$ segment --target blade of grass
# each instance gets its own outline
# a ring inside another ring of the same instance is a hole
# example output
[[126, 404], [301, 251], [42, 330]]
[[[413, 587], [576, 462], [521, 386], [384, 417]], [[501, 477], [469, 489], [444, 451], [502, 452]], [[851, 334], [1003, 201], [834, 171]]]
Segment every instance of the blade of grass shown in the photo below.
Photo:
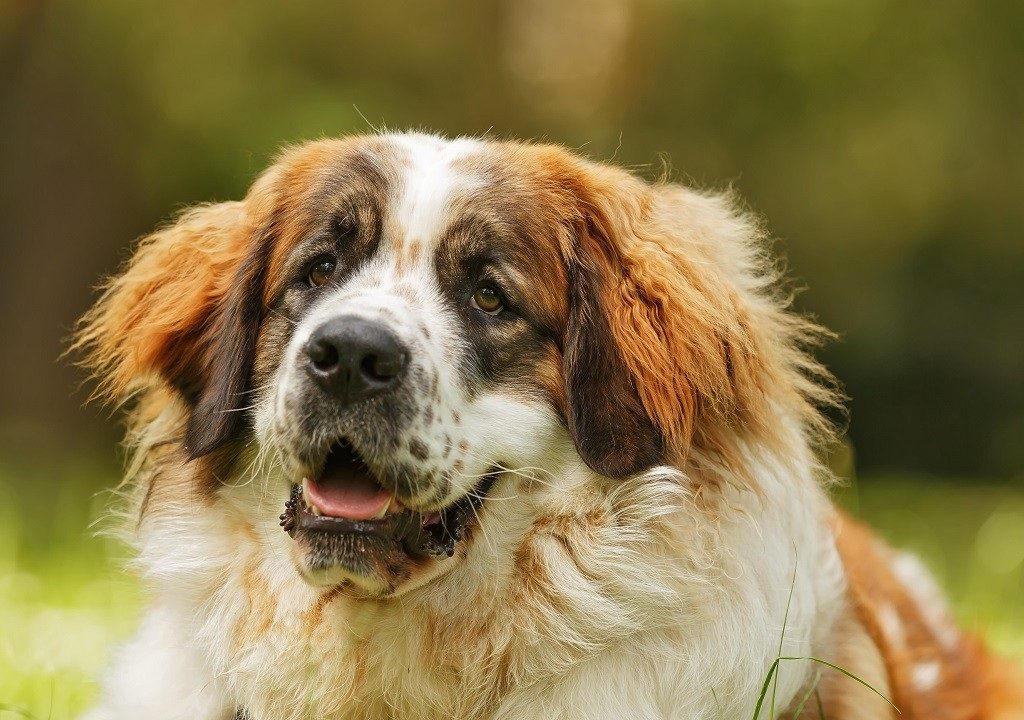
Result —
[[[759, 720], [760, 714], [768, 695], [768, 691], [776, 675], [782, 661], [803, 661], [812, 662], [833, 669], [867, 688], [887, 702], [898, 714], [902, 714], [898, 707], [888, 698], [866, 681], [847, 670], [837, 665], [813, 656], [778, 656], [771, 665], [762, 685], [762, 688], [755, 707], [752, 720]], [[821, 673], [819, 669], [816, 675], [811, 691], [815, 695], [818, 709], [819, 717], [824, 720], [824, 712], [818, 688]], [[797, 708], [797, 714], [804, 709], [810, 692], [801, 701]]]
[[753, 714], [753, 720], [759, 720], [760, 712], [765, 700], [773, 678], [780, 664], [781, 658], [776, 658], [772, 664], [766, 676], [757, 702]]
[[866, 681], [856, 675], [837, 665], [813, 656], [787, 656], [778, 658], [779, 660], [794, 661], [811, 661], [825, 666], [835, 670], [867, 688], [884, 700], [899, 714], [902, 714], [898, 707], [888, 698]]
[[[796, 549], [794, 546], [794, 566], [786, 606], [782, 628], [780, 635], [777, 653], [777, 657], [781, 657], [783, 649], [786, 630], [788, 626], [788, 619], [795, 587], [795, 583], [798, 566], [798, 557], [796, 554]], [[776, 671], [775, 675], [772, 690], [770, 710], [770, 720], [775, 720], [777, 687], [780, 672]]]
[[30, 720], [37, 720], [37, 717], [25, 709], [17, 706], [5, 703], [0, 703], [0, 712], [8, 712]]

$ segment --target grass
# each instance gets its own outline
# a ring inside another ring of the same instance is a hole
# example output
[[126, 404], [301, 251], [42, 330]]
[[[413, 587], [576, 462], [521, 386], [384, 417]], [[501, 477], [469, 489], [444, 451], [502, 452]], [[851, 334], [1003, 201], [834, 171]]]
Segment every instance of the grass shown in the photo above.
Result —
[[94, 536], [88, 525], [100, 515], [105, 499], [96, 494], [101, 482], [116, 483], [116, 468], [85, 460], [46, 463], [40, 468], [0, 461], [0, 674], [0, 720], [25, 716], [43, 718], [74, 718], [96, 694], [96, 681], [116, 643], [130, 634], [137, 619], [142, 597], [132, 577], [120, 569], [127, 552], [115, 542]]
[[[84, 456], [29, 465], [0, 457], [0, 700], [0, 718], [72, 718], [89, 704], [96, 692], [96, 682], [117, 642], [132, 633], [143, 598], [133, 578], [121, 569], [126, 551], [114, 542], [91, 535], [87, 526], [101, 514], [105, 499], [97, 490], [114, 485], [118, 471], [111, 464]], [[838, 492], [839, 501], [880, 530], [892, 543], [918, 552], [948, 590], [962, 624], [982, 630], [997, 650], [1024, 658], [1024, 550], [1024, 483], [983, 483], [903, 476], [878, 477], [863, 480]]]

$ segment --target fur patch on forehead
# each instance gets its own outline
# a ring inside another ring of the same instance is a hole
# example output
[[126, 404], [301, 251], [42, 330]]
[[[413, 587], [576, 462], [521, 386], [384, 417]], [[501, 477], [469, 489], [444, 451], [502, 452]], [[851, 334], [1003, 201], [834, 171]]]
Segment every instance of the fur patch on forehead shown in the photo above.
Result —
[[[394, 195], [399, 180], [401, 163], [398, 148], [387, 137], [357, 137], [315, 142], [284, 152], [264, 182], [255, 184], [246, 202], [273, 206], [266, 209], [273, 216], [277, 241], [270, 263], [270, 278], [279, 278], [291, 249], [322, 224], [337, 215], [357, 215], [353, 220], [378, 225]], [[272, 297], [276, 287], [267, 287], [267, 298]], [[264, 200], [260, 199], [263, 194], [271, 196]]]

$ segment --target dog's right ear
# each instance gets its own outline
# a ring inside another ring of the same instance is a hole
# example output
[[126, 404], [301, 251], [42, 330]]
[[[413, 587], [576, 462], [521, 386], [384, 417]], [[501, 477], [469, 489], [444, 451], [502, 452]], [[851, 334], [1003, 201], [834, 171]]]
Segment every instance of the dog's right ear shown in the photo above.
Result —
[[107, 283], [100, 298], [79, 323], [72, 350], [81, 352], [98, 382], [97, 395], [113, 403], [121, 403], [138, 391], [161, 381], [178, 390], [188, 403], [197, 400], [204, 385], [207, 337], [217, 311], [229, 295], [252, 235], [244, 203], [228, 202], [194, 207], [181, 214], [174, 223], [142, 239], [124, 270]]

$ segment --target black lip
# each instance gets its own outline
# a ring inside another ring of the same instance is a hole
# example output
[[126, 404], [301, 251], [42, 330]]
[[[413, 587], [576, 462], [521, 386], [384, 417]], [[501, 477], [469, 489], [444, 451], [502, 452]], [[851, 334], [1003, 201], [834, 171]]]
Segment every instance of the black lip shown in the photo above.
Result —
[[393, 513], [379, 519], [371, 520], [354, 520], [317, 515], [309, 511], [304, 501], [301, 487], [294, 486], [292, 497], [296, 499], [296, 523], [298, 528], [334, 534], [353, 533], [377, 536], [390, 539], [403, 537], [408, 534], [408, 530], [423, 523], [413, 511], [405, 510], [399, 513]]
[[494, 469], [482, 476], [481, 481], [464, 497], [441, 512], [439, 521], [425, 524], [426, 515], [410, 509], [374, 520], [353, 520], [315, 515], [308, 509], [301, 486], [293, 484], [290, 497], [280, 518], [280, 525], [292, 537], [307, 532], [337, 535], [353, 534], [374, 537], [400, 545], [412, 555], [453, 556], [457, 543], [464, 538], [467, 525], [477, 512], [497, 478], [498, 470]]

